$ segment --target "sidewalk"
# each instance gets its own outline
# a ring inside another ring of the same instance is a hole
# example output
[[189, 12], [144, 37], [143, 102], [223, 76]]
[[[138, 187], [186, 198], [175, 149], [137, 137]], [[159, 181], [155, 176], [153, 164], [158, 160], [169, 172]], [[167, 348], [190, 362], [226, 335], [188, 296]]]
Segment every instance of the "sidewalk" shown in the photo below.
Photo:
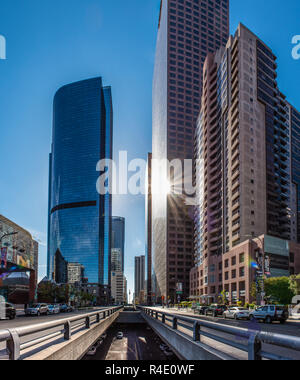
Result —
[[[196, 314], [194, 314], [193, 310], [189, 309], [166, 308], [159, 308], [160, 310], [165, 312], [167, 313], [169, 312], [188, 316], [189, 317], [194, 317], [198, 318], [200, 317], [204, 319], [211, 320], [216, 320], [216, 318], [209, 316], [205, 317], [207, 316]], [[300, 314], [298, 317], [298, 315], [294, 317], [289, 317], [289, 319], [287, 320], [287, 324], [288, 323], [295, 326], [300, 327]], [[217, 319], [221, 321], [223, 319], [219, 317]]]

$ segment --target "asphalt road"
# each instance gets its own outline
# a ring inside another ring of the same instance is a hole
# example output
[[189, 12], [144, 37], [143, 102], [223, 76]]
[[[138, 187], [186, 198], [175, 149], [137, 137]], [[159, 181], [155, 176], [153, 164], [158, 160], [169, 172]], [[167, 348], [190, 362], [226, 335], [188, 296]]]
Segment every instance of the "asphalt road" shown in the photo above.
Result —
[[[159, 347], [162, 343], [159, 337], [157, 337], [149, 327], [147, 330], [146, 325], [140, 325], [140, 326], [128, 324], [129, 325], [116, 324], [107, 331], [107, 337], [99, 347], [95, 356], [85, 356], [82, 360], [106, 360], [110, 361], [117, 360], [167, 360], [167, 357], [163, 353]], [[124, 338], [120, 340], [116, 338], [118, 332], [123, 332]], [[172, 359], [176, 358], [174, 355]]]
[[[179, 311], [175, 309], [155, 308], [158, 310], [173, 314], [181, 315], [195, 319], [205, 320], [228, 326], [238, 327], [251, 330], [252, 331], [264, 331], [273, 334], [279, 334], [300, 337], [300, 321], [289, 321], [282, 325], [279, 323], [274, 323], [270, 325], [257, 322], [244, 321], [242, 320], [238, 321], [221, 318], [208, 317], [196, 315], [185, 311]], [[263, 346], [263, 350], [277, 355], [285, 356], [292, 359], [300, 360], [300, 353], [296, 351], [264, 344]], [[239, 351], [207, 338], [202, 337], [202, 341], [207, 344], [223, 351], [229, 355], [237, 356], [238, 359], [245, 359], [246, 355]], [[233, 336], [220, 332], [213, 331], [210, 329], [203, 328], [203, 331], [212, 332], [218, 336], [236, 341], [237, 343], [246, 344], [247, 342], [238, 337]], [[184, 326], [180, 326], [179, 329], [188, 335], [192, 335], [192, 332], [188, 329], [184, 328]]]

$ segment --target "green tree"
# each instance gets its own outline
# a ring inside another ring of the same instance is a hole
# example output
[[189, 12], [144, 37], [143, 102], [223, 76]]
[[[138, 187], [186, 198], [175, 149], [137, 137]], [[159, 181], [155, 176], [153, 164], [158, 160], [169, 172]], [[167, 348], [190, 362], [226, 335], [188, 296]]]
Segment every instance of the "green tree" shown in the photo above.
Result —
[[270, 278], [265, 280], [265, 291], [267, 298], [277, 303], [286, 305], [291, 303], [291, 301], [294, 295], [293, 291], [290, 288], [290, 279], [287, 277], [279, 277], [275, 278]]
[[256, 284], [254, 281], [251, 285], [251, 288], [250, 293], [251, 297], [255, 299], [256, 301], [257, 295], [257, 291]]
[[294, 295], [295, 296], [300, 295], [300, 274], [296, 276], [296, 275], [290, 277], [289, 281], [290, 283], [290, 288]]

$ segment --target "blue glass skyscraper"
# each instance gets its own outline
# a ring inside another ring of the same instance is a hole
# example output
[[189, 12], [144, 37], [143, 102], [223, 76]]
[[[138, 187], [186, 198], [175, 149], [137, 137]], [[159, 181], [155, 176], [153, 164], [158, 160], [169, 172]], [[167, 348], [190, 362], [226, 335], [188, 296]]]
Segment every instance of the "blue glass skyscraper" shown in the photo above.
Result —
[[122, 270], [124, 273], [125, 250], [125, 218], [121, 217], [112, 217], [112, 249], [120, 249], [121, 251], [122, 266]]
[[88, 284], [100, 284], [99, 296], [102, 303], [109, 292], [110, 276], [111, 226], [111, 195], [100, 195], [97, 191], [96, 184], [100, 173], [96, 171], [97, 162], [102, 159], [112, 159], [112, 145], [113, 115], [111, 89], [102, 85], [101, 77], [70, 84], [58, 89], [54, 99], [53, 131], [52, 150], [50, 156], [48, 247], [48, 277], [59, 283], [68, 282], [68, 264], [77, 264], [81, 266], [81, 274], [82, 278], [78, 278], [78, 282]]

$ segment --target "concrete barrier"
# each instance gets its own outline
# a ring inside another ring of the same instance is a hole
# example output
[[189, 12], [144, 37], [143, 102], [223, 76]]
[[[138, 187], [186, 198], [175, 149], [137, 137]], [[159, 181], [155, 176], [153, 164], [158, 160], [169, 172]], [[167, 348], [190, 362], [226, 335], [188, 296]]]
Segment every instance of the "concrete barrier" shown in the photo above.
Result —
[[71, 340], [51, 345], [51, 346], [32, 355], [24, 358], [24, 360], [79, 360], [86, 354], [90, 347], [91, 347], [119, 316], [119, 312], [114, 313], [100, 323], [92, 326], [88, 330], [86, 329], [80, 331], [72, 336]]
[[233, 358], [227, 355], [216, 350], [211, 347], [200, 342], [194, 342], [191, 337], [160, 322], [148, 316], [143, 313], [142, 315], [145, 320], [151, 327], [155, 332], [174, 352], [181, 360], [232, 360]]

